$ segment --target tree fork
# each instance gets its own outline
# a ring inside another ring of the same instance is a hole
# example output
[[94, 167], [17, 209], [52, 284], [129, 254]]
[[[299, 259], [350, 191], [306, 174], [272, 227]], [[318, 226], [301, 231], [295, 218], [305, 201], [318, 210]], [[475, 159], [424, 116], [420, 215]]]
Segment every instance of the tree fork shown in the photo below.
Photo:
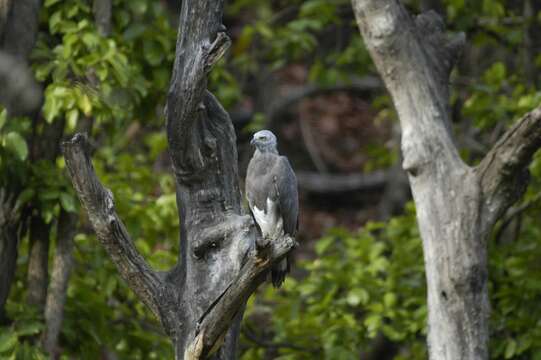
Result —
[[428, 295], [428, 345], [430, 358], [439, 360], [474, 359], [488, 359], [489, 315], [487, 255], [486, 242], [496, 220], [522, 195], [527, 184], [527, 167], [534, 153], [541, 145], [541, 108], [536, 109], [519, 120], [500, 140], [477, 167], [470, 167], [461, 160], [452, 137], [449, 118], [448, 87], [449, 74], [465, 40], [462, 34], [452, 36], [444, 34], [444, 23], [434, 11], [411, 17], [398, 0], [352, 0], [358, 26], [373, 60], [393, 100], [402, 128], [403, 167], [408, 175], [417, 211], [417, 219], [423, 243]]
[[221, 22], [223, 1], [211, 0], [185, 0], [182, 4], [176, 55], [166, 109], [167, 137], [177, 186], [177, 201], [180, 223], [180, 251], [178, 263], [171, 271], [163, 273], [154, 271], [138, 253], [125, 227], [115, 211], [112, 193], [99, 182], [91, 163], [86, 136], [79, 134], [63, 144], [66, 165], [79, 198], [99, 239], [124, 279], [137, 295], [160, 320], [174, 347], [176, 359], [200, 359], [207, 358], [230, 359], [235, 357], [239, 326], [247, 299], [264, 279], [273, 262], [281, 260], [295, 245], [295, 240], [287, 236], [267, 245], [258, 236], [252, 218], [245, 213], [242, 206], [238, 178], [236, 140], [231, 120], [216, 98], [206, 89], [208, 73], [228, 48], [230, 41]]

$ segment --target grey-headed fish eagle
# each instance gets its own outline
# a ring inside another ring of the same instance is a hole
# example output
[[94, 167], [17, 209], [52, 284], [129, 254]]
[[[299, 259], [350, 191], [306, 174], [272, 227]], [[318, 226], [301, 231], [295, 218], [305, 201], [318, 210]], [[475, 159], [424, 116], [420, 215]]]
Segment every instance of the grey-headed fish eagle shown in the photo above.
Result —
[[[278, 154], [277, 146], [277, 138], [271, 131], [263, 130], [254, 134], [251, 144], [257, 148], [248, 166], [245, 184], [245, 191], [250, 209], [263, 237], [271, 242], [286, 234], [294, 238], [298, 227], [299, 204], [298, 200], [297, 179], [287, 158]], [[271, 271], [272, 283], [276, 288], [281, 285], [290, 269], [290, 258], [288, 257], [273, 265]]]

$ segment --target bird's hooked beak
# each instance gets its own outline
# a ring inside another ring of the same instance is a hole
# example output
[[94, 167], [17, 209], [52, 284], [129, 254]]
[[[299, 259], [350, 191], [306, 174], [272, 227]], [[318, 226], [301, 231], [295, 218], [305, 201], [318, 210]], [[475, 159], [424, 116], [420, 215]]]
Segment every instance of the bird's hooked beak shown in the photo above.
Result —
[[256, 140], [255, 142], [255, 138], [252, 138], [250, 142], [250, 145], [255, 146]]

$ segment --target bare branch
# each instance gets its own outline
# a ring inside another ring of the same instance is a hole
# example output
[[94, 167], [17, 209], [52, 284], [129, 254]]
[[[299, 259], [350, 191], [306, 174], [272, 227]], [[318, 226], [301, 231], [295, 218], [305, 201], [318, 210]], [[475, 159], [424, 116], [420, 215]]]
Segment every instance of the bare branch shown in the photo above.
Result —
[[108, 189], [104, 188], [97, 178], [87, 151], [87, 141], [86, 136], [77, 133], [71, 140], [63, 143], [63, 152], [66, 160], [66, 164], [74, 186], [81, 202], [88, 214], [91, 223], [100, 241], [105, 248], [123, 278], [138, 296], [152, 311], [161, 320], [160, 314], [161, 300], [165, 287], [157, 273], [153, 271], [137, 251], [124, 225], [115, 212], [112, 193]]
[[379, 170], [366, 174], [360, 174], [356, 173], [350, 174], [323, 174], [311, 172], [297, 172], [297, 178], [299, 183], [299, 187], [307, 191], [317, 193], [332, 193], [353, 191], [362, 190], [368, 190], [384, 187], [388, 179], [388, 172], [383, 170]]
[[322, 95], [326, 95], [338, 92], [344, 92], [361, 96], [366, 97], [371, 95], [375, 92], [382, 90], [383, 86], [379, 78], [371, 76], [365, 76], [358, 79], [353, 80], [351, 84], [338, 84], [333, 86], [323, 87], [315, 85], [302, 86], [287, 95], [280, 98], [270, 104], [269, 115], [269, 121], [273, 122], [285, 113], [288, 108], [303, 99]]
[[310, 127], [307, 120], [299, 119], [301, 134], [307, 151], [316, 169], [321, 173], [328, 173], [328, 168], [325, 162], [321, 156], [314, 137]]
[[490, 215], [489, 222], [495, 222], [508, 207], [520, 198], [526, 189], [528, 182], [528, 167], [534, 154], [541, 146], [541, 106], [525, 115], [504, 134], [484, 158], [477, 168], [485, 201], [485, 205]]
[[212, 306], [203, 316], [198, 323], [198, 330], [195, 335], [191, 348], [196, 348], [196, 344], [202, 340], [200, 358], [204, 358], [210, 354], [215, 346], [221, 346], [217, 342], [225, 333], [239, 310], [239, 304], [244, 304], [259, 285], [265, 280], [266, 274], [272, 263], [277, 262], [285, 256], [295, 247], [296, 243], [294, 239], [288, 236], [286, 236], [271, 242], [267, 248], [256, 248], [250, 253], [247, 261], [242, 267], [238, 276], [226, 289]]
[[512, 221], [519, 217], [526, 211], [541, 200], [541, 191], [528, 201], [520, 205], [509, 209], [506, 213], [502, 218], [499, 226], [495, 232], [494, 240], [498, 244], [505, 231]]

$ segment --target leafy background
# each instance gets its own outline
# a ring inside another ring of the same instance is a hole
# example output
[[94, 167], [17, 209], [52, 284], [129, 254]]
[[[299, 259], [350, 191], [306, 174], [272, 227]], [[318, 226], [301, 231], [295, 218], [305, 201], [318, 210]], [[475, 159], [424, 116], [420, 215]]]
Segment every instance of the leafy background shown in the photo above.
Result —
[[[113, 0], [112, 34], [101, 36], [94, 22], [91, 3], [83, 0], [45, 0], [41, 9], [39, 37], [31, 58], [32, 70], [44, 89], [44, 102], [39, 121], [29, 118], [8, 118], [6, 110], [0, 110], [0, 185], [20, 187], [19, 203], [51, 226], [50, 264], [55, 253], [57, 219], [61, 211], [79, 214], [74, 250], [75, 264], [69, 284], [60, 344], [62, 358], [172, 359], [172, 349], [157, 322], [118, 277], [112, 264], [97, 242], [73, 192], [61, 156], [52, 161], [41, 160], [32, 154], [32, 142], [52, 123], [63, 127], [64, 138], [77, 131], [89, 131], [94, 145], [93, 161], [101, 180], [114, 192], [117, 208], [141, 252], [157, 269], [168, 269], [176, 262], [178, 227], [174, 189], [164, 133], [163, 105], [173, 61], [179, 4], [175, 1]], [[240, 349], [243, 359], [426, 359], [426, 302], [421, 243], [415, 221], [415, 208], [406, 200], [390, 217], [377, 213], [385, 189], [345, 194], [313, 194], [301, 188], [302, 214], [295, 270], [279, 291], [265, 285], [250, 299], [243, 324]], [[234, 42], [228, 56], [210, 75], [210, 86], [232, 115], [239, 140], [239, 160], [242, 172], [250, 155], [247, 144], [250, 132], [268, 126], [280, 134], [282, 152], [291, 158], [296, 169], [340, 174], [367, 173], [399, 165], [398, 145], [393, 133], [397, 123], [389, 99], [381, 88], [359, 94], [343, 89], [376, 74], [356, 27], [349, 1], [232, 0], [227, 3], [225, 23]], [[480, 0], [476, 1], [404, 1], [413, 13], [432, 6], [444, 16], [451, 31], [465, 31], [469, 43], [457, 68], [451, 76], [453, 123], [463, 158], [474, 165], [514, 119], [541, 103], [539, 88], [541, 12], [533, 1]], [[531, 166], [531, 184], [514, 217], [498, 224], [490, 240], [491, 357], [495, 359], [541, 359], [541, 263], [539, 187], [541, 179], [541, 162], [538, 155]], [[15, 282], [6, 307], [9, 322], [0, 327], [0, 359], [47, 359], [38, 341], [44, 328], [42, 313], [26, 302], [29, 239], [21, 239]], [[281, 100], [287, 101], [296, 90], [328, 89], [276, 109]], [[298, 140], [307, 140], [306, 128], [310, 129], [320, 154]]]

